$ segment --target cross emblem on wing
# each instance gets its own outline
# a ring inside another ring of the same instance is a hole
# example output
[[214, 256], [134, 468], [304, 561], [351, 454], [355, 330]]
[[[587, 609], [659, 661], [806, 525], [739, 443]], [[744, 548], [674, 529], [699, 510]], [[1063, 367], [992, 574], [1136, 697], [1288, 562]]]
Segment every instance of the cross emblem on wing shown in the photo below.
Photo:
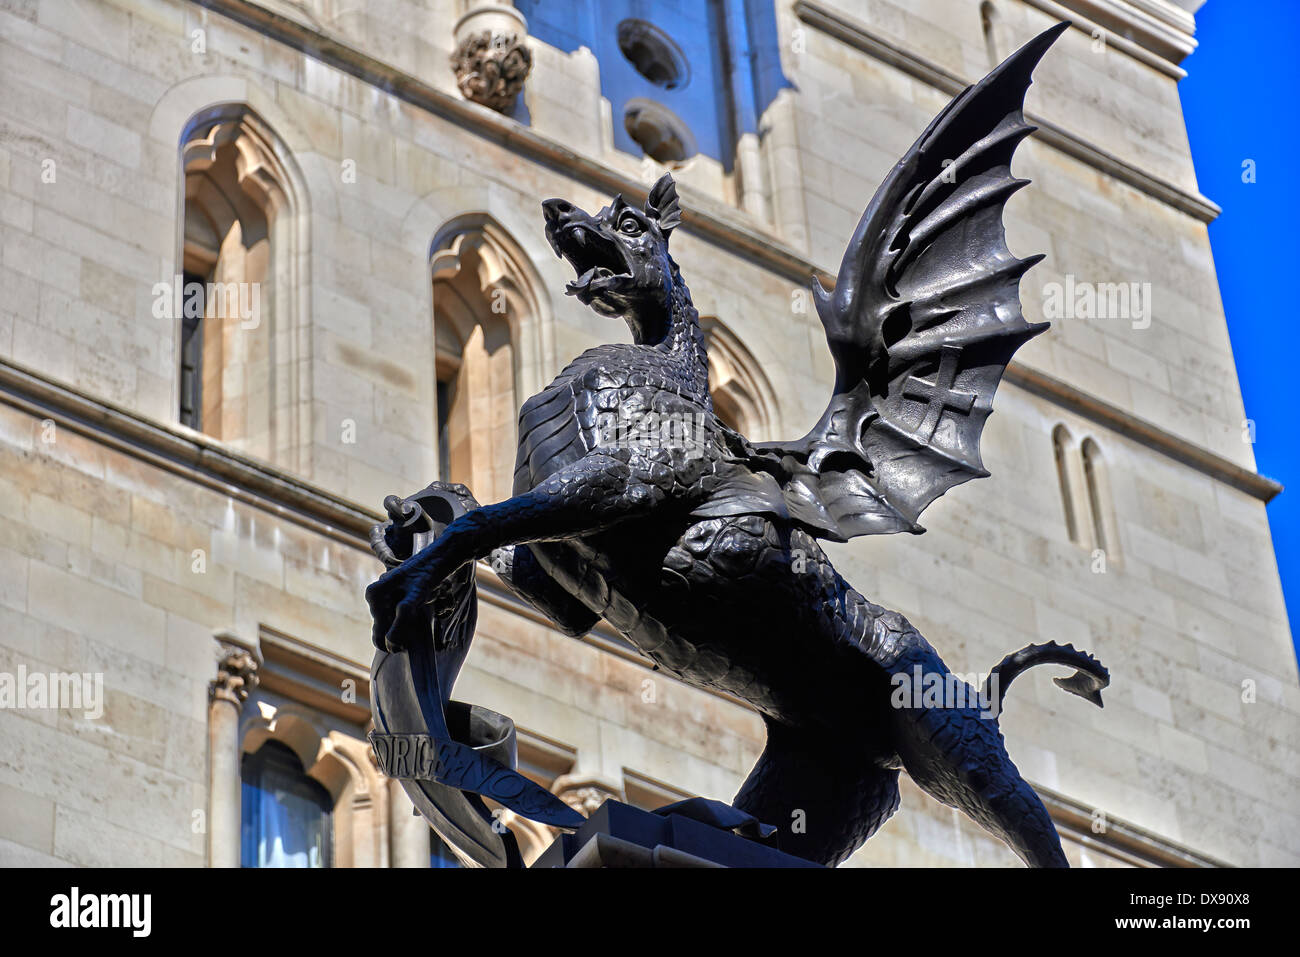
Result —
[[914, 434], [927, 444], [932, 440], [943, 412], [947, 409], [969, 414], [977, 397], [975, 394], [958, 391], [953, 388], [962, 349], [955, 345], [943, 345], [941, 349], [940, 365], [932, 381], [910, 376], [904, 383], [902, 393], [903, 397], [928, 403], [923, 419]]

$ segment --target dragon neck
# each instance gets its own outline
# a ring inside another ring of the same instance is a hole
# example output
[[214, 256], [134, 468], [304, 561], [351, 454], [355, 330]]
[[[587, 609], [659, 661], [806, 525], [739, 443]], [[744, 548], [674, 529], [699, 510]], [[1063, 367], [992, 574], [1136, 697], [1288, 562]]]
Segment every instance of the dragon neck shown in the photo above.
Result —
[[671, 358], [679, 382], [699, 401], [711, 410], [712, 406], [709, 389], [707, 352], [697, 310], [693, 304], [690, 293], [674, 262], [673, 267], [674, 279], [670, 305], [669, 323], [665, 336], [654, 346]]

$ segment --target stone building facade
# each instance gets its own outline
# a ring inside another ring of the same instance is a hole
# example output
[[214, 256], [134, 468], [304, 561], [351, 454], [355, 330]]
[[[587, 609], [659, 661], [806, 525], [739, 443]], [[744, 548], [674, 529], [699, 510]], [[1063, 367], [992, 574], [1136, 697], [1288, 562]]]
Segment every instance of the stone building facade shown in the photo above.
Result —
[[[1020, 352], [984, 436], [990, 479], [954, 491], [926, 512], [926, 536], [861, 539], [832, 549], [839, 569], [863, 593], [906, 614], [959, 672], [984, 672], [1009, 650], [1048, 638], [1093, 650], [1113, 671], [1104, 711], [1059, 693], [1044, 671], [1021, 680], [1001, 722], [1013, 758], [1050, 805], [1075, 864], [1300, 864], [1300, 690], [1264, 506], [1278, 487], [1256, 471], [1205, 228], [1218, 209], [1197, 191], [1176, 86], [1195, 33], [1192, 0], [378, 0], [2, 0], [0, 10], [0, 676], [25, 692], [0, 708], [0, 862], [11, 864], [232, 866], [262, 853], [342, 866], [426, 866], [440, 854], [400, 791], [378, 773], [366, 743], [369, 622], [361, 592], [380, 570], [364, 543], [385, 494], [412, 492], [439, 475], [467, 482], [484, 501], [508, 494], [517, 406], [585, 347], [627, 335], [563, 294], [569, 273], [544, 242], [538, 200], [555, 195], [595, 210], [617, 191], [638, 199], [666, 167], [678, 176], [687, 217], [672, 246], [709, 330], [718, 410], [754, 439], [800, 436], [822, 411], [832, 376], [822, 332], [802, 293], [814, 269], [831, 272], [878, 181], [954, 92], [1059, 18], [1075, 21], [1040, 67], [1026, 107], [1040, 131], [1018, 151], [1016, 173], [1034, 179], [1007, 207], [1011, 249], [1048, 255], [1021, 283], [1026, 316], [1055, 326]], [[457, 694], [512, 716], [521, 729], [521, 767], [581, 809], [612, 795], [649, 808], [691, 793], [729, 799], [762, 749], [762, 724], [744, 706], [656, 675], [608, 630], [575, 642], [549, 629], [482, 569], [480, 632]], [[1013, 864], [1009, 850], [907, 785], [902, 810], [853, 860], [864, 865]], [[246, 846], [258, 775], [279, 775], [317, 819], [304, 849]], [[33, 676], [79, 675], [37, 701]], [[550, 835], [514, 820], [530, 854]]]

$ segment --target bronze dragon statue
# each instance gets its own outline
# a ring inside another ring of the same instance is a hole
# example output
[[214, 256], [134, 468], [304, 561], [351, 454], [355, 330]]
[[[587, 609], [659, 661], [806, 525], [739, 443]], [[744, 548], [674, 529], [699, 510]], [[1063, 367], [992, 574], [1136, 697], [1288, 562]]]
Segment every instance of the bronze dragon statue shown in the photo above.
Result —
[[[672, 177], [662, 177], [640, 208], [618, 197], [594, 216], [558, 198], [543, 203], [547, 240], [577, 271], [566, 291], [601, 315], [625, 319], [634, 342], [590, 348], [521, 407], [513, 498], [479, 507], [463, 486], [435, 484], [415, 497], [386, 501], [392, 520], [375, 528], [371, 544], [390, 569], [368, 589], [378, 670], [409, 653], [427, 655], [411, 668], [425, 695], [445, 703], [474, 629], [474, 561], [487, 558], [506, 583], [568, 635], [581, 636], [602, 618], [664, 672], [696, 687], [724, 691], [751, 704], [767, 723], [767, 747], [732, 803], [737, 812], [779, 828], [780, 848], [811, 861], [836, 865], [859, 847], [898, 809], [900, 769], [936, 800], [965, 812], [1034, 867], [1067, 864], [1046, 808], [1009, 759], [995, 715], [1010, 678], [1035, 663], [1064, 664], [1077, 670], [1059, 685], [1098, 704], [1109, 674], [1091, 655], [1049, 642], [1009, 655], [980, 691], [953, 677], [937, 652], [902, 616], [870, 602], [838, 575], [817, 541], [922, 529], [916, 520], [926, 506], [953, 486], [984, 475], [978, 444], [998, 384], [1015, 350], [1047, 327], [1026, 322], [1019, 304], [1018, 280], [1040, 257], [1017, 259], [1006, 246], [1001, 212], [1008, 198], [1027, 183], [1009, 172], [1014, 149], [1032, 131], [1021, 111], [1033, 68], [1067, 23], [1032, 40], [941, 112], [883, 182], [853, 234], [832, 290], [814, 280], [812, 292], [837, 370], [833, 394], [821, 421], [799, 441], [754, 444], [719, 421], [711, 405], [705, 344], [696, 311], [668, 245], [681, 213]], [[483, 779], [508, 770], [509, 754], [440, 753], [440, 771], [428, 775], [562, 826], [574, 820], [544, 798], [524, 801], [525, 782], [491, 791], [466, 781], [471, 763]], [[439, 734], [460, 740], [507, 718], [453, 702], [450, 716], [431, 715]], [[897, 694], [902, 683], [930, 675], [969, 695], [957, 703]], [[416, 801], [444, 837], [463, 845], [470, 824]], [[481, 826], [475, 839], [485, 846], [494, 835]], [[515, 850], [494, 862], [519, 864]]]

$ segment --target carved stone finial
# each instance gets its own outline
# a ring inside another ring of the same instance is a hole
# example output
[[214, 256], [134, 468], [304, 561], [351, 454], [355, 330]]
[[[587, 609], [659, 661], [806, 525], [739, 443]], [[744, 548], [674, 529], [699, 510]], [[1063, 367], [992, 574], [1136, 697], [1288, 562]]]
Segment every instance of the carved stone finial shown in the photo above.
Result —
[[257, 687], [259, 680], [257, 673], [259, 663], [254, 655], [247, 649], [234, 645], [222, 644], [222, 655], [219, 660], [217, 678], [209, 684], [210, 700], [219, 699], [228, 701], [241, 707], [251, 691]]
[[589, 817], [607, 800], [612, 799], [623, 802], [624, 798], [620, 790], [610, 784], [596, 778], [576, 775], [561, 775], [552, 786], [552, 791], [563, 801], [584, 816]]
[[466, 98], [500, 112], [505, 112], [511, 109], [531, 69], [533, 58], [521, 35], [484, 30], [463, 36], [450, 60], [460, 89]]

